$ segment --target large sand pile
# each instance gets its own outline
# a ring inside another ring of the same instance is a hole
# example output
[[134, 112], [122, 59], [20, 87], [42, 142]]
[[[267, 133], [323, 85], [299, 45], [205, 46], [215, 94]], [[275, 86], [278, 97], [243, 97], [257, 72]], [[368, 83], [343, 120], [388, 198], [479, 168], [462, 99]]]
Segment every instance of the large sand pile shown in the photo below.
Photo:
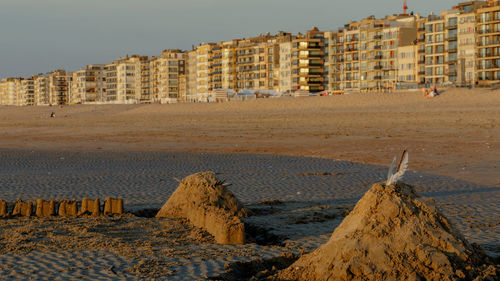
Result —
[[302, 257], [288, 268], [276, 275], [279, 280], [473, 280], [498, 280], [498, 270], [492, 265], [488, 266], [488, 258], [478, 246], [469, 244], [458, 230], [444, 217], [437, 211], [434, 202], [426, 202], [416, 194], [411, 186], [401, 184], [386, 186], [375, 184], [356, 205], [354, 209], [335, 230], [328, 242], [318, 249]]
[[225, 186], [223, 181], [218, 180], [213, 172], [201, 172], [189, 176], [183, 179], [176, 190], [155, 217], [182, 218], [187, 218], [190, 222], [196, 226], [204, 228], [214, 236], [217, 243], [226, 244], [241, 244], [245, 243], [245, 236], [244, 225], [240, 218], [246, 216], [247, 212], [233, 194]]

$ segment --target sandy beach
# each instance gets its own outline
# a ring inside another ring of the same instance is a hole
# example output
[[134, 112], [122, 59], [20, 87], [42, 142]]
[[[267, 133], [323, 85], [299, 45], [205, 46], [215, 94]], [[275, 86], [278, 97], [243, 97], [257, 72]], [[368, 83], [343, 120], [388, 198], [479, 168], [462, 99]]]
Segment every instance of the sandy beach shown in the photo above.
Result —
[[[196, 280], [220, 274], [232, 263], [307, 253], [326, 242], [333, 231], [373, 183], [383, 181], [393, 156], [408, 148], [411, 171], [404, 176], [404, 182], [413, 185], [420, 195], [434, 200], [442, 211], [470, 241], [483, 247], [490, 256], [500, 256], [500, 180], [498, 176], [500, 153], [500, 90], [448, 90], [435, 99], [425, 99], [420, 92], [383, 94], [351, 94], [342, 96], [274, 99], [209, 104], [131, 105], [43, 107], [26, 108], [0, 107], [0, 198], [12, 202], [19, 198], [25, 200], [124, 197], [126, 211], [131, 213], [160, 208], [177, 186], [176, 179], [201, 171], [213, 171], [232, 184], [229, 188], [253, 214], [245, 222], [259, 229], [266, 237], [241, 246], [215, 245], [210, 235], [182, 220], [158, 219], [140, 215], [110, 219], [42, 219], [38, 218], [0, 219], [0, 280], [70, 280], [74, 279], [135, 280], [154, 278], [161, 280]], [[49, 117], [53, 110], [56, 118]]]
[[[437, 98], [425, 99], [420, 92], [375, 94], [353, 94], [338, 96], [299, 98], [259, 99], [254, 101], [211, 104], [128, 105], [44, 107], [0, 107], [0, 147], [51, 150], [183, 151], [266, 153], [273, 154], [318, 157], [384, 165], [388, 165], [393, 156], [406, 148], [411, 152], [411, 169], [423, 172], [449, 176], [492, 186], [500, 184], [497, 174], [500, 155], [499, 143], [500, 137], [500, 92], [487, 89], [455, 89], [446, 91]], [[56, 118], [49, 118], [51, 112], [56, 112]]]

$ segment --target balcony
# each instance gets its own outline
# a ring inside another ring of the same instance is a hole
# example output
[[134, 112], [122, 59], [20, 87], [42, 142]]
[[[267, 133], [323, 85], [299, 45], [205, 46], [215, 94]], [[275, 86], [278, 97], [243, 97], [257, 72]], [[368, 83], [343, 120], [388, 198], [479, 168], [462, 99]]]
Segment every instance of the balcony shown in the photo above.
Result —
[[421, 54], [421, 53], [425, 53], [425, 49], [418, 49], [418, 53]]
[[446, 29], [456, 29], [457, 27], [457, 23], [449, 23], [446, 25]]
[[481, 42], [480, 40], [477, 44], [477, 46], [487, 46], [496, 45], [500, 45], [500, 41], [483, 42]]
[[374, 50], [378, 50], [382, 49], [382, 46], [380, 45], [376, 45], [375, 47], [374, 45]]
[[483, 34], [490, 33], [490, 29], [481, 29], [477, 31], [478, 33], [479, 34]]
[[383, 66], [381, 65], [377, 65], [372, 68], [375, 70], [379, 70], [383, 68]]
[[374, 80], [381, 80], [382, 78], [382, 76], [378, 75], [376, 76], [374, 76]]
[[376, 60], [380, 60], [384, 57], [382, 55], [378, 55], [373, 58]]
[[382, 35], [374, 35], [373, 38], [373, 40], [378, 40], [382, 39]]
[[420, 32], [424, 32], [425, 30], [425, 28], [418, 28], [417, 31]]
[[425, 71], [420, 71], [419, 70], [418, 75], [425, 75]]
[[457, 41], [457, 35], [452, 35], [448, 37], [445, 39], [448, 41]]
[[425, 64], [425, 60], [420, 60], [419, 59], [418, 64]]

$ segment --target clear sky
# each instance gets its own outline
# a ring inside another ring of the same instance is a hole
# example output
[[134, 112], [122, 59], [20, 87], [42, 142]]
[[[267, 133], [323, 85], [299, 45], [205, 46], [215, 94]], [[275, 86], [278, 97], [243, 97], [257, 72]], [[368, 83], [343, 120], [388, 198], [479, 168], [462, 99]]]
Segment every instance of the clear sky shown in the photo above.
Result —
[[[334, 30], [352, 20], [359, 20], [370, 15], [381, 17], [387, 14], [402, 13], [403, 0], [198, 0], [0, 0], [0, 78], [24, 76], [64, 68], [69, 71], [73, 71], [92, 63], [106, 63], [127, 54], [159, 55], [163, 49], [175, 48], [188, 49], [202, 42], [213, 42], [253, 36], [268, 32], [275, 33], [279, 30], [295, 33], [303, 32], [315, 25], [322, 30]], [[426, 15], [448, 9], [459, 2], [451, 0], [408, 0], [409, 11]]]

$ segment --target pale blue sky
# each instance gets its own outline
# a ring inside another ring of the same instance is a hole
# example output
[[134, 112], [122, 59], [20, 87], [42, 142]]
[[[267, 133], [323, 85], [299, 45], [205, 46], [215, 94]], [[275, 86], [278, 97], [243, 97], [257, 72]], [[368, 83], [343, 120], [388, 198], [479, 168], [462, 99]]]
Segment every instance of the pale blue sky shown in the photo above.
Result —
[[[381, 17], [386, 14], [401, 13], [403, 0], [191, 0], [0, 0], [0, 78], [14, 76], [25, 76], [61, 68], [72, 71], [93, 63], [107, 63], [126, 54], [159, 55], [163, 49], [174, 48], [188, 49], [202, 42], [214, 42], [252, 36], [269, 31], [274, 34], [279, 30], [295, 33], [305, 31], [316, 26], [323, 30], [333, 30], [352, 20], [358, 20], [370, 15]], [[408, 0], [409, 9], [424, 15], [450, 8], [459, 2], [450, 0]]]

